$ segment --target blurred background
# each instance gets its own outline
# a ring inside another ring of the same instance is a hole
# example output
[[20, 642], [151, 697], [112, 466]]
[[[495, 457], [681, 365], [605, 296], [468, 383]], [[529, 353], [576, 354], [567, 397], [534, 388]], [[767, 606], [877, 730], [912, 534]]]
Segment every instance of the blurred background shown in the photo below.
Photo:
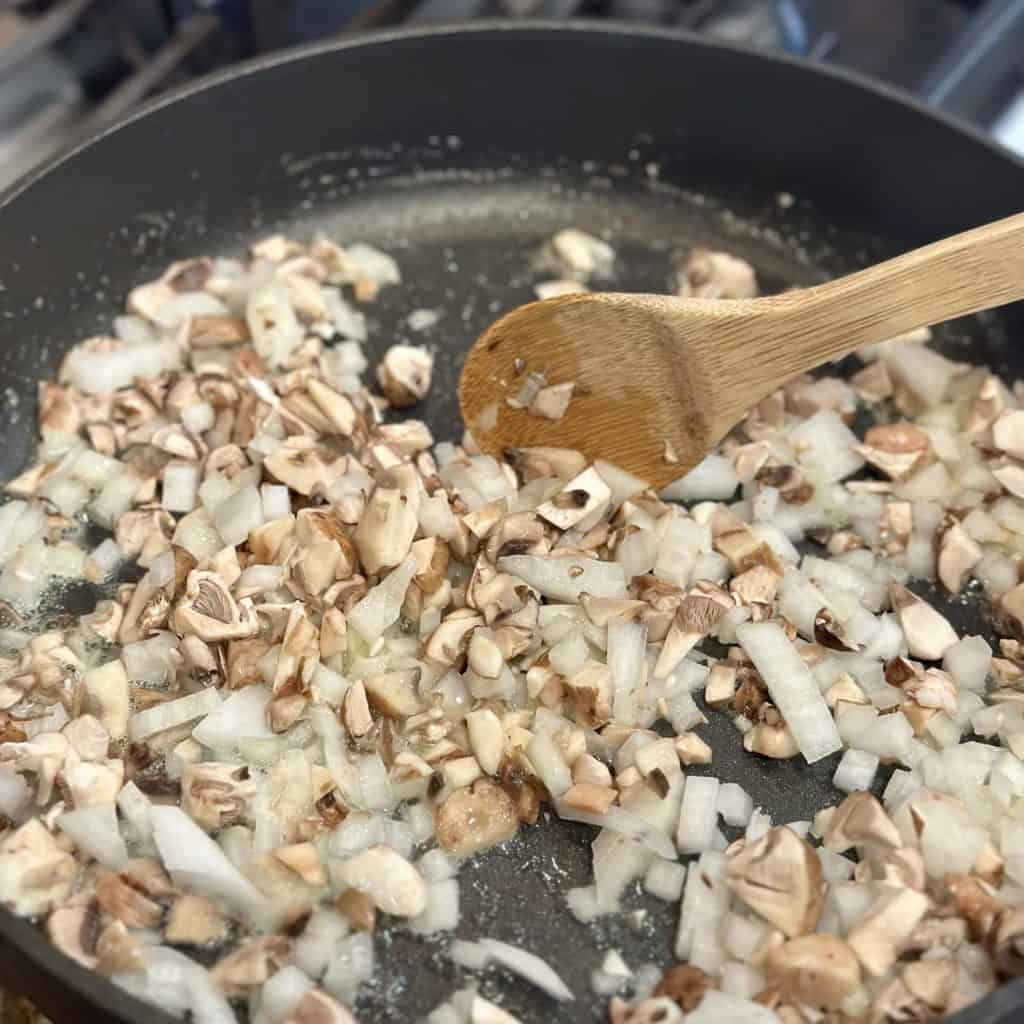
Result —
[[287, 46], [380, 27], [465, 18], [608, 18], [678, 27], [852, 68], [910, 91], [985, 130], [1024, 155], [1024, 0], [24, 0], [0, 0], [0, 190], [58, 149], [111, 122], [147, 98], [208, 71]]

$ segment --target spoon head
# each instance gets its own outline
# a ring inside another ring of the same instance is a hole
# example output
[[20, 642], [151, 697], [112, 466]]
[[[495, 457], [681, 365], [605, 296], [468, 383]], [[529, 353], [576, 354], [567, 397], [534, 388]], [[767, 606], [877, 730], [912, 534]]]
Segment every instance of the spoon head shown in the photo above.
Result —
[[[665, 317], [673, 300], [661, 296], [599, 293], [563, 296], [518, 307], [484, 332], [465, 359], [458, 392], [464, 421], [482, 450], [497, 457], [509, 449], [540, 446], [577, 449], [590, 461], [601, 457], [658, 488], [680, 477], [701, 460], [713, 442], [699, 384]], [[562, 404], [571, 384], [572, 395], [563, 416], [552, 420]]]

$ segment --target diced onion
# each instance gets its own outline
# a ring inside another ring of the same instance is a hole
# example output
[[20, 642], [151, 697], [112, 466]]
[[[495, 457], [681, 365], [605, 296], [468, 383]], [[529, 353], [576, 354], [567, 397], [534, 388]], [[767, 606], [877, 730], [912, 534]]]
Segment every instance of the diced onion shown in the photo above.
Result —
[[809, 669], [776, 622], [745, 623], [737, 628], [737, 637], [742, 647], [755, 665], [807, 762], [813, 763], [840, 749], [842, 742], [829, 709]]

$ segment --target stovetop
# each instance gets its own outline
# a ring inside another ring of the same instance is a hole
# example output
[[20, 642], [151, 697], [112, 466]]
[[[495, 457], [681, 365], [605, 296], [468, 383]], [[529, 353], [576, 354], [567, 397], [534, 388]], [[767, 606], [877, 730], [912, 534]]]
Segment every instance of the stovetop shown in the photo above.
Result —
[[0, 0], [0, 187], [57, 148], [115, 119], [147, 96], [199, 74], [252, 55], [341, 33], [434, 20], [492, 18], [613, 19], [678, 27], [771, 50], [780, 50], [851, 68], [921, 96], [925, 100], [992, 133], [1024, 154], [1024, 0], [330, 0], [60, 0]]

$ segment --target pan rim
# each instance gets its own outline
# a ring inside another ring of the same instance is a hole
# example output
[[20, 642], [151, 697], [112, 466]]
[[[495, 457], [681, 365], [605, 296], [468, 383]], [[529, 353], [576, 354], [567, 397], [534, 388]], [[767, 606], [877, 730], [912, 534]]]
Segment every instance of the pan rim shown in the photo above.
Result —
[[535, 18], [512, 22], [493, 20], [464, 20], [391, 29], [377, 29], [346, 37], [288, 47], [272, 53], [253, 57], [197, 78], [141, 104], [138, 108], [87, 138], [61, 150], [19, 178], [0, 194], [0, 213], [52, 171], [109, 136], [154, 113], [196, 95], [262, 72], [323, 56], [417, 40], [465, 35], [482, 36], [546, 35], [596, 37], [613, 36], [683, 43], [712, 52], [720, 52], [755, 59], [767, 65], [804, 69], [871, 94], [968, 137], [973, 142], [1024, 171], [1024, 155], [1018, 154], [965, 120], [931, 106], [904, 89], [837, 65], [826, 64], [783, 52], [769, 52], [750, 45], [711, 38], [687, 30], [611, 20], [553, 22]]
[[[591, 22], [551, 22], [533, 19], [519, 22], [470, 21], [377, 30], [353, 36], [294, 47], [247, 60], [199, 78], [152, 99], [124, 117], [53, 156], [25, 174], [0, 195], [0, 224], [7, 208], [30, 195], [33, 185], [103, 140], [142, 119], [198, 95], [269, 70], [327, 56], [421, 40], [460, 37], [610, 37], [680, 43], [709, 52], [733, 54], [757, 60], [764, 67], [780, 66], [804, 69], [885, 100], [917, 116], [923, 116], [967, 138], [984, 150], [1024, 172], [1024, 159], [978, 129], [952, 115], [930, 107], [906, 91], [834, 65], [824, 65], [787, 54], [766, 52], [749, 46], [714, 40], [684, 30], [611, 21]], [[59, 979], [60, 986], [118, 1021], [153, 1024], [173, 1024], [176, 1018], [122, 990], [102, 976], [79, 965], [55, 947], [37, 925], [0, 906], [0, 945], [14, 949], [40, 973]], [[1007, 1000], [1012, 988], [1018, 1007], [1024, 981], [1000, 989], [975, 1007], [988, 1006], [995, 996]]]

